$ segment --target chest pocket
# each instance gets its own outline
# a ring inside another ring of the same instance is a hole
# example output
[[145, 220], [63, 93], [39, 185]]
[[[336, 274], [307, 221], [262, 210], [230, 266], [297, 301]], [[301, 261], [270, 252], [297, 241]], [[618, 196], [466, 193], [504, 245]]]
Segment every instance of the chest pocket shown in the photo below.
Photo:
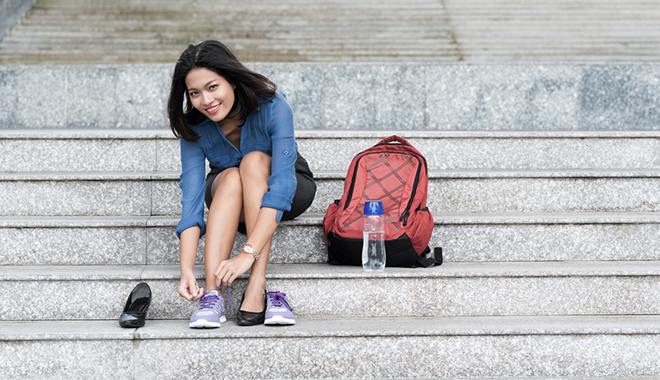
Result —
[[218, 154], [216, 155], [208, 158], [209, 163], [212, 171], [216, 171], [219, 172], [227, 168], [230, 162], [231, 158], [229, 154]]

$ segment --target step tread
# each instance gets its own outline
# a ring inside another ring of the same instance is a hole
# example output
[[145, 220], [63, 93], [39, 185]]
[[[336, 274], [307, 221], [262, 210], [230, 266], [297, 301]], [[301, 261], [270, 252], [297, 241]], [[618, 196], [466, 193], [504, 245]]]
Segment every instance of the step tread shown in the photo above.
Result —
[[[435, 225], [506, 224], [653, 224], [660, 223], [660, 212], [586, 212], [582, 213], [433, 213]], [[177, 215], [170, 216], [0, 216], [0, 228], [69, 228], [78, 227], [82, 228], [123, 227], [175, 227], [181, 218]], [[290, 221], [282, 221], [279, 225], [292, 226], [320, 226], [325, 214], [304, 214]]]
[[[354, 138], [379, 139], [395, 134], [406, 139], [424, 138], [437, 139], [455, 138], [500, 139], [537, 138], [555, 139], [560, 138], [660, 138], [660, 131], [505, 131], [442, 131], [420, 130], [361, 130], [357, 129], [345, 130], [301, 130], [295, 130], [296, 139], [350, 139]], [[100, 128], [78, 129], [57, 128], [51, 129], [0, 129], [0, 139], [78, 139], [82, 140], [89, 139], [154, 139], [175, 140], [176, 138], [169, 129], [104, 129]], [[422, 63], [390, 64], [394, 67], [407, 66], [426, 66]], [[314, 64], [298, 63], [302, 69], [306, 66], [323, 67], [324, 63]], [[159, 64], [152, 64], [154, 69], [169, 68], [169, 65]], [[348, 66], [373, 66], [373, 64], [367, 64], [353, 63]], [[0, 67], [0, 71], [11, 70], [12, 65]], [[87, 67], [109, 68], [109, 65], [92, 65]], [[565, 64], [550, 63], [546, 66], [565, 66]], [[388, 63], [379, 63], [379, 66], [387, 67]], [[119, 69], [127, 65], [114, 65]], [[277, 67], [277, 62], [268, 66]], [[75, 70], [75, 65], [70, 67]]]
[[[428, 268], [388, 268], [383, 272], [364, 272], [361, 267], [345, 266], [336, 266], [325, 264], [270, 264], [266, 275], [267, 279], [337, 279], [380, 278], [453, 278], [482, 277], [562, 277], [573, 276], [596, 277], [629, 276], [660, 276], [660, 261], [557, 261], [555, 262], [452, 262]], [[105, 281], [128, 280], [178, 280], [180, 276], [180, 265], [110, 265], [90, 266], [86, 265], [76, 266], [8, 266], [0, 266], [0, 281]], [[194, 270], [199, 280], [204, 278], [204, 266], [196, 265]]]
[[660, 315], [640, 315], [635, 316], [501, 316], [479, 317], [390, 317], [366, 318], [297, 318], [295, 325], [286, 327], [258, 326], [247, 328], [239, 326], [231, 321], [216, 329], [195, 330], [188, 327], [186, 320], [148, 320], [144, 327], [137, 329], [121, 329], [116, 320], [82, 321], [0, 321], [0, 341], [74, 340], [117, 340], [192, 339], [253, 338], [361, 337], [424, 336], [527, 335], [578, 335], [660, 334]]
[[[514, 170], [473, 169], [457, 170], [428, 170], [429, 179], [472, 179], [505, 178], [653, 178], [660, 177], [660, 169], [644, 168], [646, 169], [566, 169], [528, 170], [524, 169]], [[42, 172], [0, 172], [0, 181], [104, 181], [165, 180], [163, 181], [179, 180], [181, 171], [123, 171], [115, 172], [105, 171], [61, 172]], [[315, 179], [342, 180], [347, 176], [345, 171], [328, 171], [316, 170], [314, 174]]]

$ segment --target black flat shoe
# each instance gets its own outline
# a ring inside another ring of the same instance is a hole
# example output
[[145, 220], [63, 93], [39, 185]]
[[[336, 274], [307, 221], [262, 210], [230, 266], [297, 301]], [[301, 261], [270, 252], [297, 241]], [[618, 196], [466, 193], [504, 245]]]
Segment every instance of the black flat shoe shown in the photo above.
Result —
[[147, 312], [151, 301], [151, 290], [147, 283], [141, 282], [131, 292], [127, 300], [122, 314], [119, 320], [119, 325], [122, 327], [131, 328], [135, 328], [144, 326]]
[[[239, 309], [236, 320], [238, 325], [243, 326], [252, 326], [262, 324], [264, 323], [265, 317], [266, 308], [264, 305], [264, 310], [258, 313], [252, 312], [243, 311]], [[244, 292], [241, 302], [241, 307], [244, 300], [245, 294]]]

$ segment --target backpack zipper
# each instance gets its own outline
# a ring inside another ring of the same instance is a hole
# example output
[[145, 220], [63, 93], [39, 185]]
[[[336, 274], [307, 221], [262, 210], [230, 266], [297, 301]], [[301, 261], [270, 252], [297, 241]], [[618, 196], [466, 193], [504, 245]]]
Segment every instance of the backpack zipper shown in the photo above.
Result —
[[417, 189], [418, 186], [422, 163], [419, 160], [419, 166], [416, 175], [412, 190], [411, 197], [407, 206], [399, 219], [402, 223], [404, 227], [408, 224], [407, 223], [409, 215], [409, 211], [412, 205]]

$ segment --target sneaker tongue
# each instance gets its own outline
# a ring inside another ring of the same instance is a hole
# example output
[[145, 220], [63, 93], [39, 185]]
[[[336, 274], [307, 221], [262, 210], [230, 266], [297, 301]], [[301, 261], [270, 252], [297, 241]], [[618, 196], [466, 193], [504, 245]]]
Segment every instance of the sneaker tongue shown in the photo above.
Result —
[[200, 302], [199, 308], [202, 309], [208, 309], [213, 308], [213, 305], [218, 298], [219, 298], [219, 293], [215, 290], [205, 293]]
[[284, 308], [285, 307], [291, 310], [292, 310], [290, 306], [288, 304], [286, 300], [285, 295], [284, 293], [276, 292], [272, 292], [268, 293], [271, 304], [274, 307]]

